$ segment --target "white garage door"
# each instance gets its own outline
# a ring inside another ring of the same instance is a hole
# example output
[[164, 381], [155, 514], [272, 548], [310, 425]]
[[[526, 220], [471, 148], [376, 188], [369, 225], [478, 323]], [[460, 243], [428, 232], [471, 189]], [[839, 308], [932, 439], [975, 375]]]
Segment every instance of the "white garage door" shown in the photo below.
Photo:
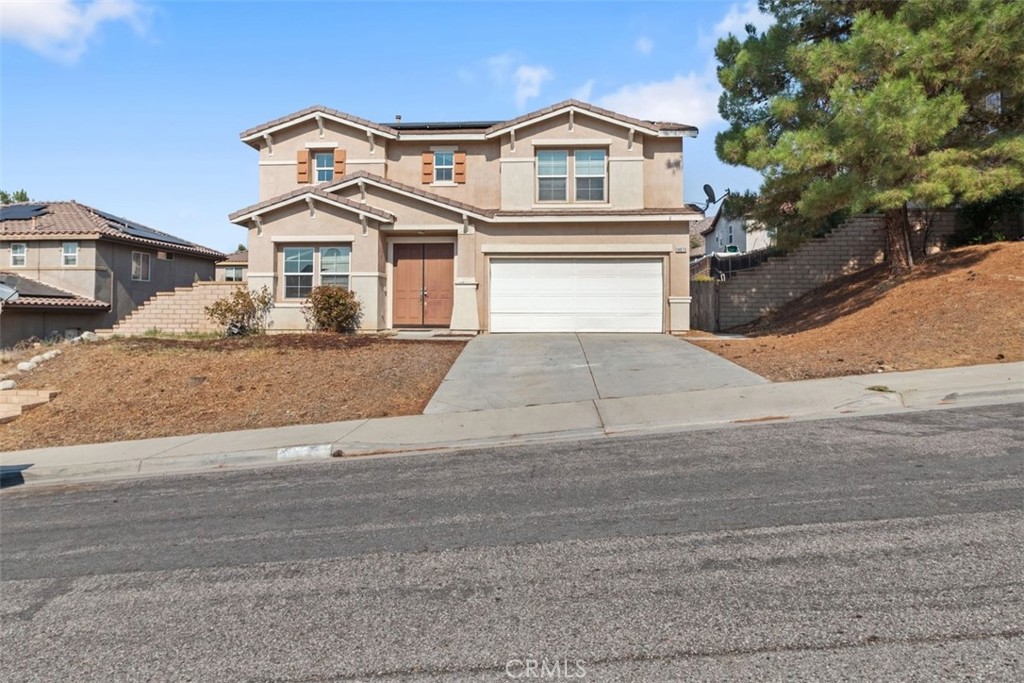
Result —
[[490, 332], [662, 332], [663, 290], [662, 259], [493, 259], [490, 272]]

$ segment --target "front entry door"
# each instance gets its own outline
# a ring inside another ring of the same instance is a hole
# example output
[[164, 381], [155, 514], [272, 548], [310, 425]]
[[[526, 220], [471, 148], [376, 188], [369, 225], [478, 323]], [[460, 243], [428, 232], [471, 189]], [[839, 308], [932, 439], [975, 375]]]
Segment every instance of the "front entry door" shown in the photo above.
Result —
[[454, 283], [454, 244], [446, 243], [408, 244], [396, 242], [393, 246], [393, 327], [416, 326], [446, 327], [450, 325], [453, 305]]

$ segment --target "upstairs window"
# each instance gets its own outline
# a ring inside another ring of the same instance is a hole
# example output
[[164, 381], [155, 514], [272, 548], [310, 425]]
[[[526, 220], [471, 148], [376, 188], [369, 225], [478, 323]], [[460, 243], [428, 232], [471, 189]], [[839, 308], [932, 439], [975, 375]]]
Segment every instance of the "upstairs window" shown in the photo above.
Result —
[[[567, 150], [541, 150], [537, 152], [537, 199], [541, 202], [604, 202], [607, 198], [607, 180], [606, 163], [607, 155], [605, 150], [581, 149], [571, 153]], [[571, 186], [573, 192], [570, 197], [569, 190]]]
[[567, 151], [561, 150], [542, 150], [537, 153], [538, 197], [538, 201], [558, 201], [563, 202], [567, 201], [568, 157]]
[[328, 182], [333, 180], [334, 176], [334, 156], [333, 152], [316, 152], [314, 155], [315, 177], [317, 183]]
[[244, 268], [241, 266], [229, 266], [225, 268], [225, 282], [242, 282], [244, 275]]
[[575, 183], [576, 201], [605, 201], [605, 152], [601, 150], [578, 150], [574, 152], [575, 172]]
[[23, 267], [26, 265], [27, 255], [27, 245], [24, 243], [12, 243], [10, 249], [10, 265], [13, 267]]
[[320, 183], [332, 181], [346, 173], [346, 151], [342, 149], [327, 149], [321, 148], [316, 150], [306, 149], [298, 149], [296, 163], [296, 181], [300, 184]]
[[77, 267], [78, 263], [78, 242], [64, 242], [62, 245], [62, 265], [65, 267]]
[[148, 282], [151, 278], [151, 256], [149, 253], [137, 252], [132, 252], [132, 264], [131, 279], [134, 281], [141, 281]]
[[424, 184], [443, 185], [462, 184], [466, 183], [467, 154], [463, 151], [459, 151], [454, 147], [447, 147], [443, 148], [434, 148], [430, 151], [423, 152], [421, 159], [421, 182]]
[[454, 181], [454, 151], [438, 151], [434, 153], [434, 182], [450, 183]]

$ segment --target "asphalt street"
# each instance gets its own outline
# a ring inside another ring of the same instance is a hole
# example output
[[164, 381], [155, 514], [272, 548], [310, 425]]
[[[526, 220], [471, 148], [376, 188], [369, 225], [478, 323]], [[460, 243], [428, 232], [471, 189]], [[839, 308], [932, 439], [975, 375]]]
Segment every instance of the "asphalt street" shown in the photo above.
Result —
[[345, 460], [265, 469], [41, 489], [9, 488], [0, 493], [0, 565], [4, 680], [300, 681], [387, 680], [581, 680], [1024, 680], [1024, 411], [1020, 404], [875, 417], [807, 422], [404, 457]]

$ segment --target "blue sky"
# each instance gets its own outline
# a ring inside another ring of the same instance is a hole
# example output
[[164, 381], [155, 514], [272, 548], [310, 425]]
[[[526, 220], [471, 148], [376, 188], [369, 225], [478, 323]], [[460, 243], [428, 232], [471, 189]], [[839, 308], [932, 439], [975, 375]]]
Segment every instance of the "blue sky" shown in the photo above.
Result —
[[240, 131], [313, 104], [322, 104], [382, 123], [401, 113], [405, 121], [508, 119], [573, 96], [636, 117], [676, 121], [700, 127], [700, 136], [685, 141], [685, 199], [699, 201], [706, 181], [719, 191], [756, 189], [761, 179], [755, 172], [723, 165], [714, 155], [714, 135], [725, 126], [716, 113], [718, 94], [713, 49], [716, 38], [750, 23], [765, 27], [754, 2], [429, 2], [146, 2], [142, 0], [3, 0], [0, 13], [0, 189], [24, 189], [36, 200], [74, 199], [227, 252], [245, 239], [245, 231], [228, 223], [227, 214], [257, 201], [257, 153], [239, 141]]

